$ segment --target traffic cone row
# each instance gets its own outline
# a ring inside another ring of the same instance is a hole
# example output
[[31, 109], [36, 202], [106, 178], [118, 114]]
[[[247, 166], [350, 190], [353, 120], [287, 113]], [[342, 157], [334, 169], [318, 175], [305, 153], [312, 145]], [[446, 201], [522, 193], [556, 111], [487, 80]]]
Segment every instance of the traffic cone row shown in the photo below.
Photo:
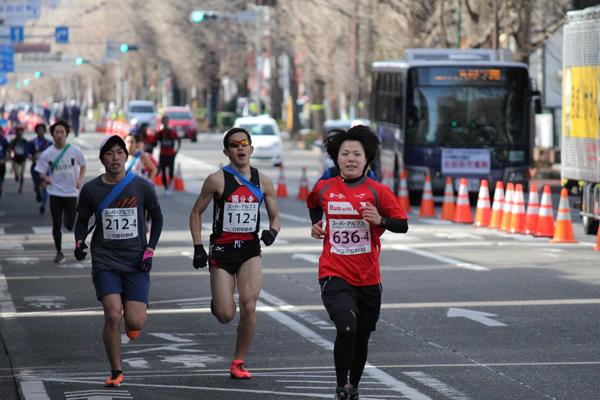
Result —
[[[489, 192], [488, 181], [484, 178], [481, 182], [475, 215], [474, 225], [480, 227], [488, 226], [505, 232], [521, 234], [528, 234], [540, 237], [550, 237], [552, 243], [575, 243], [569, 205], [568, 192], [564, 187], [561, 191], [560, 200], [556, 222], [553, 218], [553, 209], [550, 186], [545, 184], [540, 202], [538, 198], [538, 189], [536, 183], [531, 183], [526, 208], [524, 193], [522, 184], [506, 183], [506, 192], [501, 181], [497, 181], [492, 208]], [[448, 177], [446, 181], [440, 219], [467, 224], [472, 222], [466, 178], [460, 178], [459, 192], [455, 203], [452, 178]], [[425, 179], [422, 198], [419, 213], [420, 217], [434, 217], [435, 213], [431, 183], [431, 179], [428, 174]], [[408, 191], [406, 187], [406, 175], [404, 171], [401, 176], [399, 199], [408, 201]], [[600, 252], [600, 231], [599, 229], [595, 250]]]

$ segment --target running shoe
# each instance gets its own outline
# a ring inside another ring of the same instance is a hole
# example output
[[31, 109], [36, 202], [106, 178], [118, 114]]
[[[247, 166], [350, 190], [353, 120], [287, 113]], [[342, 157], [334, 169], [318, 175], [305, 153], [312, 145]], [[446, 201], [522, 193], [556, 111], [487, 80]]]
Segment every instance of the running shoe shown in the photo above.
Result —
[[345, 388], [343, 387], [338, 387], [337, 386], [335, 395], [334, 400], [347, 400], [349, 399], [349, 395]]
[[122, 371], [118, 370], [113, 370], [110, 375], [105, 381], [105, 386], [114, 387], [120, 386], [123, 381], [123, 376], [124, 378]]
[[63, 263], [65, 261], [65, 257], [63, 253], [60, 251], [58, 251], [55, 256], [54, 261], [56, 263]]
[[231, 378], [236, 379], [249, 379], [253, 376], [252, 375], [249, 371], [244, 368], [244, 364], [243, 360], [236, 359], [238, 360], [233, 360], [230, 366], [230, 374]]
[[130, 329], [126, 326], [125, 328], [126, 334], [130, 340], [136, 340], [141, 334], [141, 330], [138, 330]]
[[347, 391], [348, 395], [348, 400], [359, 400], [359, 393], [357, 389], [353, 388], [349, 388]]

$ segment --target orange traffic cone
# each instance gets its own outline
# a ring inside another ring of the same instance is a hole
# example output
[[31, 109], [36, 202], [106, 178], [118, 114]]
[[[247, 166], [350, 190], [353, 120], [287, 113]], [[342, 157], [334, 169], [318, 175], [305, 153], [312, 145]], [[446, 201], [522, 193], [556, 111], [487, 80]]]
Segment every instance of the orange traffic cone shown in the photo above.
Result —
[[598, 231], [596, 247], [595, 246], [594, 250], [599, 251], [600, 251], [600, 229], [599, 227]]
[[471, 223], [473, 222], [471, 214], [471, 211], [467, 186], [467, 178], [461, 178], [460, 180], [458, 196], [457, 197], [455, 213], [453, 220], [453, 222], [464, 223]]
[[533, 235], [537, 227], [539, 215], [539, 201], [538, 197], [537, 186], [535, 183], [531, 183], [530, 186], [528, 198], [528, 202], [526, 216], [526, 233]]
[[500, 225], [500, 230], [507, 232], [511, 231], [510, 230], [510, 226], [512, 213], [512, 207], [514, 191], [514, 185], [512, 182], [508, 182], [506, 186], [506, 190], [503, 209], [501, 227]]
[[181, 163], [177, 163], [177, 164], [173, 180], [173, 187], [174, 191], [185, 191], [184, 182], [182, 175], [180, 164]]
[[510, 228], [510, 233], [526, 234], [526, 224], [525, 209], [523, 189], [523, 184], [516, 184], [515, 191], [513, 195], [513, 202], [511, 219]]
[[302, 167], [302, 173], [300, 181], [299, 190], [297, 198], [299, 200], [306, 201], [308, 197], [309, 192], [308, 185], [308, 181], [306, 171], [306, 167]]
[[284, 172], [284, 168], [283, 164], [281, 164], [277, 187], [277, 191], [276, 196], [279, 198], [287, 198], [288, 196], [287, 186], [285, 180]]
[[551, 190], [549, 185], [544, 185], [543, 191], [540, 204], [537, 227], [534, 231], [534, 236], [543, 237], [554, 237], [554, 227], [553, 208]]
[[446, 182], [443, 200], [441, 215], [441, 219], [451, 221], [453, 220], [455, 212], [455, 200], [453, 184], [453, 180], [451, 177], [447, 177]]
[[156, 186], [163, 186], [162, 175], [159, 171], [154, 178], [154, 180], [153, 181]]
[[496, 181], [496, 187], [494, 193], [494, 197], [493, 201], [492, 212], [490, 220], [489, 228], [499, 229], [501, 226], [503, 210], [504, 202], [504, 198], [503, 181]]
[[577, 243], [574, 239], [573, 228], [570, 215], [570, 210], [568, 196], [568, 190], [564, 187], [561, 191], [559, 206], [555, 226], [554, 236], [551, 242], [556, 243]]
[[435, 209], [432, 192], [431, 179], [428, 174], [425, 179], [425, 180], [421, 202], [420, 207], [419, 213], [420, 217], [435, 217]]
[[487, 179], [482, 179], [480, 185], [480, 189], [476, 208], [474, 225], [480, 227], [488, 227], [491, 219], [491, 212], [489, 192], [488, 183]]
[[400, 178], [399, 199], [400, 204], [404, 211], [408, 213], [411, 209], [410, 201], [407, 184], [407, 178], [408, 174], [406, 170], [402, 170]]

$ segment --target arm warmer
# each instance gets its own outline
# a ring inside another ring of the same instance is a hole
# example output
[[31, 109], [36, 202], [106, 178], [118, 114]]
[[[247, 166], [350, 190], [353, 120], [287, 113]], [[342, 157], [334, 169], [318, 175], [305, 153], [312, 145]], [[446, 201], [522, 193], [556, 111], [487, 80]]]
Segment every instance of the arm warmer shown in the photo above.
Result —
[[309, 211], [311, 222], [312, 225], [321, 220], [322, 220], [323, 215], [323, 211], [322, 208], [318, 207], [316, 208], [310, 208]]
[[407, 219], [402, 219], [390, 218], [382, 217], [382, 220], [380, 226], [392, 232], [397, 233], [406, 233], [408, 230], [408, 223]]
[[162, 231], [163, 223], [163, 218], [162, 213], [160, 207], [157, 207], [149, 211], [152, 223], [151, 227], [149, 240], [148, 247], [155, 249]]

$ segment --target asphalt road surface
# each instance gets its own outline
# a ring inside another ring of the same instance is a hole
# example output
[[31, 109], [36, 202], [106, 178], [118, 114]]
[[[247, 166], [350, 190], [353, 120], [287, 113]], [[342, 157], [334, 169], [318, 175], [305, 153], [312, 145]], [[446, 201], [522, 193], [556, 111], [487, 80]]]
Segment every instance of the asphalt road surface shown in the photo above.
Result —
[[[310, 223], [304, 203], [295, 199], [303, 165], [312, 184], [319, 175], [317, 152], [286, 148], [285, 175], [290, 197], [278, 201], [284, 227], [273, 246], [263, 249], [264, 284], [258, 307], [257, 333], [246, 361], [255, 378], [247, 381], [230, 380], [228, 368], [233, 352], [236, 322], [221, 326], [210, 313], [209, 277], [206, 270], [195, 271], [190, 264], [193, 250], [187, 217], [205, 176], [227, 161], [220, 151], [220, 135], [202, 135], [198, 143], [185, 142], [178, 158], [187, 190], [166, 197], [162, 189], [157, 190], [165, 218], [164, 230], [155, 255], [148, 320], [140, 339], [130, 343], [123, 334], [124, 385], [108, 389], [102, 385], [109, 369], [101, 342], [102, 312], [93, 292], [90, 261], [78, 262], [72, 257], [73, 236], [65, 232], [63, 240], [67, 262], [54, 265], [50, 215], [39, 215], [29, 176], [24, 193], [17, 193], [14, 178], [8, 172], [0, 212], [0, 399], [48, 400], [171, 399], [270, 399], [333, 398], [335, 383], [332, 352], [335, 330], [321, 303], [316, 273], [321, 244], [310, 237]], [[546, 399], [587, 400], [600, 399], [600, 252], [593, 251], [595, 236], [584, 237], [575, 217], [576, 244], [551, 244], [548, 239], [508, 234], [473, 226], [421, 219], [413, 211], [408, 235], [384, 234], [382, 248], [383, 307], [381, 318], [370, 342], [369, 362], [360, 385], [361, 399], [541, 400]], [[97, 148], [102, 136], [84, 133], [74, 142], [82, 146], [88, 162], [88, 180], [101, 172]], [[279, 170], [259, 161], [257, 165], [277, 182]]]

